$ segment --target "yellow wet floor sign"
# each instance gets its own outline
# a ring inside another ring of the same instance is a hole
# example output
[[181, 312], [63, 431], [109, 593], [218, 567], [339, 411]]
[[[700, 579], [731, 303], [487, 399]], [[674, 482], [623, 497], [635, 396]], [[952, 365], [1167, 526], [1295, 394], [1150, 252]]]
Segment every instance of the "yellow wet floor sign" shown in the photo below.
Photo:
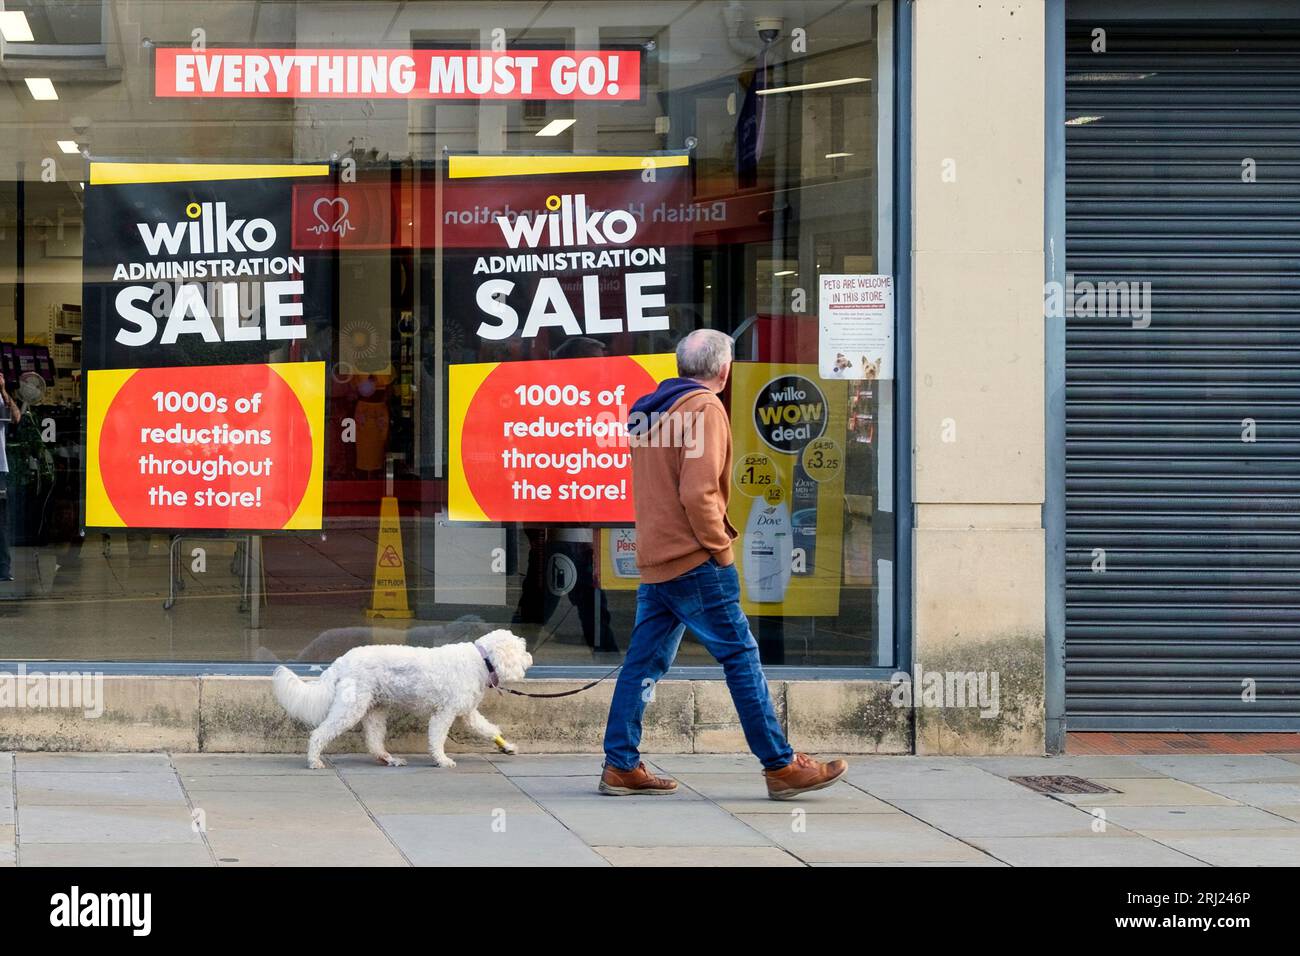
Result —
[[397, 498], [389, 496], [382, 499], [378, 538], [377, 542], [371, 606], [365, 611], [369, 617], [398, 618], [409, 618], [413, 616], [408, 604], [406, 577]]

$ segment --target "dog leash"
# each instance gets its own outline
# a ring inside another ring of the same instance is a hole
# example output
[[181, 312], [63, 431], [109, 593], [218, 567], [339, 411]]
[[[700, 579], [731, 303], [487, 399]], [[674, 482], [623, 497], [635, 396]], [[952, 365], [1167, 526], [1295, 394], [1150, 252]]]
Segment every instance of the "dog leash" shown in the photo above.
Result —
[[497, 686], [498, 691], [518, 696], [549, 699], [560, 698], [576, 695], [592, 688], [606, 680], [623, 667], [622, 663], [605, 675], [579, 688], [562, 692], [550, 693], [529, 693], [512, 689], [507, 687]]
[[623, 665], [619, 665], [600, 678], [574, 690], [552, 693], [531, 693], [520, 691], [505, 687], [500, 684], [500, 678], [489, 655], [476, 641], [474, 646], [480, 655], [486, 667], [488, 674], [488, 687], [504, 693], [532, 698], [549, 699], [560, 698], [575, 695], [590, 689], [607, 679], [619, 670]]
[[[602, 677], [579, 688], [563, 692], [549, 693], [529, 693], [501, 686], [494, 667], [486, 654], [479, 648], [489, 672], [489, 686], [501, 693], [538, 699], [556, 699], [575, 695], [586, 691], [605, 681], [623, 667], [621, 663]], [[555, 635], [563, 625], [574, 605], [570, 604], [559, 621], [544, 638], [533, 647], [534, 653]]]

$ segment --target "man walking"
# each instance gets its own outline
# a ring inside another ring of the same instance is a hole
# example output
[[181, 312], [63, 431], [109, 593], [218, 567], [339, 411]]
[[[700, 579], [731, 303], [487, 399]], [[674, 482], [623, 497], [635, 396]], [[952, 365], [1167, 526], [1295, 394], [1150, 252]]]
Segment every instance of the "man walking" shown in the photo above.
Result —
[[10, 582], [14, 580], [7, 533], [8, 517], [8, 496], [9, 474], [6, 443], [6, 432], [10, 421], [15, 424], [20, 423], [22, 415], [19, 407], [12, 397], [6, 391], [2, 375], [0, 375], [0, 582]]
[[778, 723], [754, 639], [740, 605], [739, 581], [731, 548], [737, 533], [727, 517], [732, 465], [732, 441], [727, 414], [717, 395], [726, 385], [731, 369], [732, 339], [717, 330], [701, 329], [688, 334], [676, 347], [678, 374], [633, 404], [628, 424], [637, 533], [637, 563], [641, 573], [635, 626], [611, 704], [604, 742], [606, 758], [598, 791], [608, 795], [671, 794], [677, 782], [650, 774], [638, 755], [647, 691], [670, 668], [688, 625], [722, 667], [749, 747], [763, 764], [769, 797], [782, 800], [831, 785], [848, 770], [843, 759], [822, 763], [792, 751]]

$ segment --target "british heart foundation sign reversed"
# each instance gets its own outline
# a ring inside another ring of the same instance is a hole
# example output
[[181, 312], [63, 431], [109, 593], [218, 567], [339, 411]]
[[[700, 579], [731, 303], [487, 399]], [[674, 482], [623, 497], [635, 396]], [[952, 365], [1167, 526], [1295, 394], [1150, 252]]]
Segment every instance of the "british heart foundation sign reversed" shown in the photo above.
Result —
[[329, 166], [118, 164], [93, 163], [87, 188], [83, 352], [86, 404], [85, 526], [89, 527], [272, 531], [321, 528], [325, 375], [334, 282], [331, 258], [296, 254], [290, 249], [293, 185], [329, 180]]

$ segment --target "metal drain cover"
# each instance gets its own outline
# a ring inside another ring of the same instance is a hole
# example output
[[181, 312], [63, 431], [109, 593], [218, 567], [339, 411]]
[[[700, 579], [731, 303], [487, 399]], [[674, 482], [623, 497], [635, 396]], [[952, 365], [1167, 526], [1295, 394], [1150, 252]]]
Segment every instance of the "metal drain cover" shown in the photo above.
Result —
[[1076, 776], [1066, 775], [1041, 775], [1037, 776], [1012, 776], [1010, 780], [1037, 792], [1047, 794], [1076, 794], [1117, 793], [1121, 791]]

